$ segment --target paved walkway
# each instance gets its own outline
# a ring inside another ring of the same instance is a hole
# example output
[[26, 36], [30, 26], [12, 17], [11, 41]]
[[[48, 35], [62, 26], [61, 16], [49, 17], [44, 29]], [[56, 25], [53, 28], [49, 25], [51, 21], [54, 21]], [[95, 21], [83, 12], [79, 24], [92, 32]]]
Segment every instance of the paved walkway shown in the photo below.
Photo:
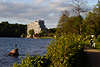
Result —
[[86, 61], [87, 59], [86, 63], [87, 67], [100, 67], [100, 50], [94, 49], [86, 49], [84, 50], [86, 53], [86, 58], [87, 56]]

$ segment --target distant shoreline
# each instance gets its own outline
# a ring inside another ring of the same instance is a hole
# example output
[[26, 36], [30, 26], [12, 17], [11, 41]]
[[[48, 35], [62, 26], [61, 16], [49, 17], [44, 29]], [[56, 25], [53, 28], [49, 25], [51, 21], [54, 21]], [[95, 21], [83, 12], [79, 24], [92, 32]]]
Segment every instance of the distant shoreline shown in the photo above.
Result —
[[21, 38], [32, 39], [53, 39], [53, 37], [43, 37], [33, 38], [21, 37], [0, 37], [1, 38]]

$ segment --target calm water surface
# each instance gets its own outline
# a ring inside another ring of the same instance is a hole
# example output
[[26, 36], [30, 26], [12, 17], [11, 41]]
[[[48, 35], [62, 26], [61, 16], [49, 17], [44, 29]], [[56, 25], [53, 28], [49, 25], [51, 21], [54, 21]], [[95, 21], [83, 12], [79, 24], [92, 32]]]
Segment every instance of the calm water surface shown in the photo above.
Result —
[[[46, 53], [46, 49], [51, 40], [52, 39], [33, 39], [19, 38], [0, 38], [0, 67], [7, 67], [11, 66], [12, 67], [12, 64], [15, 62], [20, 62], [20, 57], [21, 55], [21, 57], [25, 57], [27, 53], [32, 56], [37, 54], [40, 55], [44, 55]], [[17, 44], [17, 48], [19, 48], [19, 53], [20, 55], [18, 58], [11, 57], [7, 55], [10, 50], [14, 49], [15, 45], [16, 44]]]

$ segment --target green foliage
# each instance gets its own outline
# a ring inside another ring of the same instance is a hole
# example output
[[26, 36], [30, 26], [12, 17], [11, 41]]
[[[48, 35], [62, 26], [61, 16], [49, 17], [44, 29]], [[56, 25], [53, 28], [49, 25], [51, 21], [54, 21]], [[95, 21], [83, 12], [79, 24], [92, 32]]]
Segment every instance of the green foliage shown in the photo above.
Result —
[[30, 30], [29, 31], [30, 36], [31, 34], [31, 38], [34, 34], [34, 30], [32, 29]]
[[63, 13], [61, 17], [60, 18], [59, 22], [58, 23], [58, 28], [61, 28], [62, 26], [62, 24], [66, 22], [68, 17], [67, 15]]
[[79, 34], [80, 32], [80, 27], [82, 18], [80, 17], [70, 17], [67, 22], [63, 24], [63, 29], [65, 33], [70, 33], [68, 32], [75, 33]]
[[67, 34], [65, 33], [71, 33], [82, 34], [82, 30], [83, 32], [82, 28], [82, 24], [83, 18], [80, 16], [75, 16], [69, 17], [65, 14], [63, 13], [61, 17], [60, 18], [57, 29], [57, 35], [60, 36], [61, 36], [61, 33]]
[[51, 28], [47, 30], [49, 31], [47, 32], [51, 33], [55, 33], [56, 32], [56, 28]]
[[89, 12], [87, 17], [85, 18], [84, 23], [87, 31], [85, 32], [88, 34], [95, 34], [96, 36], [99, 35], [100, 31], [100, 1], [94, 8], [91, 12]]
[[67, 20], [68, 16], [67, 15], [63, 13], [61, 17], [60, 18], [59, 23], [58, 21], [57, 32], [56, 30], [57, 35], [61, 36], [60, 35], [60, 33], [63, 32], [63, 28], [62, 30], [63, 25]]
[[50, 61], [44, 56], [38, 56], [30, 57], [32, 56], [28, 56], [22, 60], [21, 63], [22, 64], [15, 64], [17, 63], [13, 64], [13, 67], [48, 67], [50, 63]]
[[64, 34], [58, 38], [54, 38], [56, 39], [52, 41], [48, 48], [48, 51], [46, 55], [44, 56], [36, 56], [32, 57], [28, 56], [22, 60], [20, 64], [13, 64], [13, 67], [83, 67], [81, 66], [80, 66], [82, 62], [83, 54], [83, 46], [85, 43], [83, 37], [81, 36], [69, 33], [69, 35], [64, 35]]
[[46, 31], [42, 30], [38, 35], [40, 37], [46, 37], [48, 34]]
[[56, 28], [52, 28], [48, 29], [48, 36], [50, 37], [54, 37], [54, 36], [56, 33]]
[[48, 33], [47, 31], [43, 31], [43, 30], [37, 35], [40, 37], [53, 37], [54, 36], [56, 32], [56, 28], [52, 28], [48, 29]]
[[100, 35], [98, 35], [97, 40], [98, 41], [100, 42]]
[[67, 35], [63, 35], [60, 37], [55, 40], [57, 41], [53, 41], [49, 46], [48, 49], [48, 53], [46, 55], [50, 60], [51, 61], [51, 65], [49, 66], [58, 67], [82, 67], [80, 65], [82, 56], [83, 54], [83, 48], [84, 42], [81, 40], [83, 40], [82, 37], [74, 34], [69, 33], [71, 34]]
[[[81, 16], [73, 16], [75, 17], [70, 17], [64, 18], [65, 20], [66, 19], [64, 23], [63, 22], [62, 27], [58, 28], [57, 33], [57, 34], [62, 33], [73, 33], [80, 34], [81, 31], [82, 21], [83, 20]], [[63, 19], [63, 18], [62, 18], [62, 19]]]
[[9, 24], [7, 20], [6, 22], [4, 22], [0, 23], [0, 37], [18, 37], [22, 36], [20, 35], [24, 33], [25, 35], [26, 33], [27, 29], [26, 31], [27, 26], [26, 25], [18, 24]]
[[22, 32], [21, 37], [23, 37], [27, 36], [27, 35], [23, 33]]

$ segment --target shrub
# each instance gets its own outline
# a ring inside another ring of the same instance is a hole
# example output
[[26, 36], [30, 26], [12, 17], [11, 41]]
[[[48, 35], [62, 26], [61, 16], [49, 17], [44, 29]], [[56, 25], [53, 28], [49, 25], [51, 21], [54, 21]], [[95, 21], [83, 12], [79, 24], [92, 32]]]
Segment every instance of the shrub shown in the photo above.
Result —
[[47, 54], [44, 56], [36, 56], [32, 57], [28, 56], [22, 60], [21, 64], [16, 64], [16, 63], [12, 66], [15, 67], [82, 67], [81, 64], [82, 60], [81, 62], [83, 55], [83, 47], [85, 43], [83, 38], [81, 37], [83, 36], [72, 34], [68, 34], [70, 35], [63, 35], [58, 38], [54, 38], [56, 39], [53, 41], [52, 41], [47, 50], [48, 50]]
[[13, 64], [13, 67], [46, 67], [44, 66], [49, 67], [47, 66], [51, 63], [50, 62], [45, 56], [36, 56], [32, 57], [30, 56], [26, 56], [26, 58], [24, 58], [21, 62], [21, 64], [15, 64], [17, 63]]
[[80, 67], [81, 61], [81, 59], [83, 55], [83, 48], [84, 42], [81, 40], [83, 40], [81, 36], [73, 34], [68, 34], [70, 35], [64, 35], [56, 39], [56, 41], [54, 41], [49, 45], [48, 49], [48, 53], [46, 55], [48, 58], [49, 60], [50, 58], [51, 64], [50, 66], [57, 67]]

